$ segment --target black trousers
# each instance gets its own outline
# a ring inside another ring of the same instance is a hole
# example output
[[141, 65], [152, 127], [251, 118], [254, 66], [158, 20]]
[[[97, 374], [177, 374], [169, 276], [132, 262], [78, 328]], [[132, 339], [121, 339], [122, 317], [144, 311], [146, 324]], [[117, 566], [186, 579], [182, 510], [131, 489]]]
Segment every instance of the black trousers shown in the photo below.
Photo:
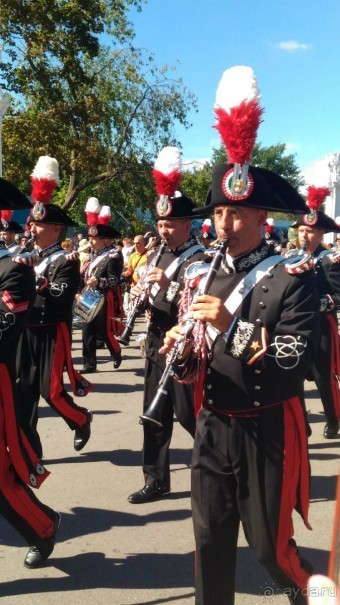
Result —
[[319, 345], [315, 359], [310, 369], [310, 373], [314, 380], [318, 389], [325, 414], [327, 420], [332, 422], [337, 420], [336, 408], [334, 400], [334, 395], [332, 391], [332, 382], [333, 384], [333, 389], [339, 390], [337, 379], [334, 373], [336, 369], [332, 367], [331, 348], [331, 329], [326, 317], [321, 317], [321, 332]]
[[[192, 507], [196, 549], [196, 605], [234, 605], [236, 553], [240, 521], [242, 523], [246, 538], [259, 560], [268, 570], [277, 584], [294, 603], [304, 603], [305, 599], [299, 588], [305, 587], [309, 574], [306, 570], [307, 565], [300, 560], [293, 538], [292, 511], [298, 499], [295, 473], [299, 467], [298, 438], [294, 447], [293, 435], [296, 430], [294, 418], [286, 419], [282, 404], [262, 412], [255, 418], [232, 418], [220, 417], [204, 408], [198, 414], [192, 464]], [[295, 448], [290, 465], [285, 458], [284, 451], [287, 446]], [[290, 439], [289, 444], [285, 443], [288, 434]], [[307, 448], [306, 437], [303, 446]]]
[[17, 367], [19, 394], [19, 411], [20, 423], [39, 459], [42, 455], [42, 446], [37, 429], [38, 417], [38, 406], [40, 395], [61, 416], [72, 430], [84, 426], [88, 420], [88, 413], [87, 409], [77, 405], [65, 389], [63, 379], [63, 372], [65, 365], [65, 352], [56, 346], [57, 340], [57, 325], [49, 325], [47, 326], [26, 328], [20, 338], [17, 359]]
[[[146, 484], [156, 480], [166, 487], [170, 487], [170, 471], [169, 450], [173, 429], [173, 417], [174, 413], [183, 427], [194, 437], [196, 423], [193, 408], [193, 392], [192, 385], [180, 384], [172, 380], [168, 395], [161, 415], [163, 428], [156, 428], [148, 423], [143, 425], [144, 436], [143, 453], [143, 470]], [[146, 358], [144, 391], [143, 412], [147, 409], [153, 399], [165, 366], [165, 356], [157, 353], [163, 342], [164, 332], [154, 328], [149, 328], [146, 346]]]
[[91, 322], [83, 324], [82, 334], [83, 344], [83, 354], [84, 362], [91, 366], [96, 366], [96, 343], [97, 339], [104, 341], [113, 358], [120, 350], [120, 346], [112, 334], [110, 339], [107, 328], [107, 302], [105, 301], [104, 305], [95, 318]]
[[7, 445], [5, 425], [5, 406], [0, 397], [0, 513], [19, 533], [29, 545], [33, 545], [41, 539], [49, 537], [52, 535], [55, 529], [55, 520], [56, 514], [52, 509], [40, 502], [33, 492], [22, 480], [15, 471], [11, 457], [15, 452], [9, 452]]

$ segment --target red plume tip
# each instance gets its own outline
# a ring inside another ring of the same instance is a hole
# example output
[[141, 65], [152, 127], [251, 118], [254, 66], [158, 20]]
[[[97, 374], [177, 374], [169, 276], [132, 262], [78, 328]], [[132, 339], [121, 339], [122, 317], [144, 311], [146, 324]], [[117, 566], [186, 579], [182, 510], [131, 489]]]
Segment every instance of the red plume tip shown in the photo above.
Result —
[[165, 174], [155, 169], [152, 172], [155, 184], [155, 187], [158, 195], [166, 195], [170, 197], [173, 197], [180, 184], [182, 176], [180, 171], [176, 170], [173, 171], [168, 174]]
[[229, 113], [225, 110], [221, 108], [215, 108], [215, 112], [218, 122], [213, 127], [217, 129], [226, 148], [229, 162], [242, 164], [250, 162], [250, 159], [256, 139], [258, 129], [261, 122], [264, 110], [258, 103], [256, 99], [249, 101], [244, 100], [237, 106], [231, 108]]
[[307, 189], [307, 203], [308, 207], [312, 210], [319, 210], [322, 205], [325, 201], [326, 197], [330, 195], [330, 190], [326, 187], [321, 187], [309, 186]]

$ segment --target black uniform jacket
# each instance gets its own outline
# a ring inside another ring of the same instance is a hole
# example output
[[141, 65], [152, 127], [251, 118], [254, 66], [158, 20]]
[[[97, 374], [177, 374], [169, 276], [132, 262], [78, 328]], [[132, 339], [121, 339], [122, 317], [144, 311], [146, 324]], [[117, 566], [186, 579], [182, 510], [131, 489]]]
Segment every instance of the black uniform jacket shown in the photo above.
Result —
[[336, 256], [333, 251], [323, 254], [325, 251], [324, 247], [321, 245], [312, 253], [315, 260], [315, 271], [318, 291], [320, 296], [321, 304], [320, 308], [321, 312], [328, 312], [332, 311], [335, 313], [340, 307], [340, 262], [333, 262], [332, 258]]
[[[112, 249], [104, 248], [99, 251], [98, 255], [93, 255], [83, 277], [82, 287], [85, 287], [85, 281], [91, 276], [98, 278], [98, 284], [95, 288], [103, 293], [107, 292], [110, 289], [114, 289], [120, 281], [120, 277], [123, 269], [123, 256], [119, 251]], [[89, 273], [89, 271], [92, 262], [99, 257], [103, 257], [94, 267]]]
[[[278, 264], [264, 276], [244, 299], [235, 315], [236, 319], [229, 333], [218, 335], [208, 356], [204, 388], [204, 405], [232, 411], [255, 412], [261, 407], [274, 404], [301, 393], [304, 378], [308, 370], [314, 354], [319, 333], [318, 309], [319, 303], [314, 273], [312, 270], [298, 275], [290, 275], [283, 264]], [[266, 256], [274, 254], [272, 248], [263, 243], [255, 250], [234, 260], [233, 265], [228, 267], [223, 262], [209, 293], [225, 301], [242, 279]]]
[[32, 304], [35, 296], [35, 280], [33, 268], [24, 264], [13, 262], [12, 257], [9, 252], [7, 256], [0, 256], [0, 360], [3, 364], [9, 362], [12, 352], [16, 350], [18, 338], [24, 327], [30, 305]]
[[[151, 313], [150, 328], [158, 328], [165, 331], [177, 324], [179, 294], [184, 286], [184, 274], [187, 267], [195, 260], [201, 260], [204, 256], [204, 249], [202, 245], [197, 251], [181, 264], [171, 278], [171, 282], [167, 291], [159, 290], [155, 297], [149, 301], [149, 306]], [[157, 265], [161, 269], [166, 270], [176, 258], [179, 258], [183, 252], [197, 245], [197, 240], [191, 239], [173, 251], [167, 248]], [[148, 266], [157, 254], [157, 249], [148, 259]]]
[[[33, 306], [29, 315], [28, 321], [28, 325], [35, 326], [50, 325], [65, 322], [70, 325], [72, 318], [72, 309], [75, 295], [79, 287], [80, 275], [80, 263], [77, 253], [59, 253], [63, 248], [58, 244], [45, 249], [42, 254], [41, 262], [36, 264], [36, 283], [37, 291]], [[42, 272], [41, 271], [46, 258], [50, 261]]]

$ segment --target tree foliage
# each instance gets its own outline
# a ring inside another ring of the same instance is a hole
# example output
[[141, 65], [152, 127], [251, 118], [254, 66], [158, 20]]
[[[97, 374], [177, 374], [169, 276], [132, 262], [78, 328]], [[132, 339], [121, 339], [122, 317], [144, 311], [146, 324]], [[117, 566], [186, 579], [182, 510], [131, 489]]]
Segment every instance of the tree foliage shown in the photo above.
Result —
[[176, 75], [172, 67], [155, 65], [154, 55], [133, 47], [133, 29], [127, 18], [129, 9], [133, 6], [140, 11], [144, 0], [59, 0], [52, 2], [45, 0], [7, 0], [1, 4], [0, 36], [5, 48], [3, 62], [0, 66], [1, 85], [13, 95], [12, 107], [5, 117], [3, 127], [4, 176], [28, 191], [28, 177], [39, 155], [52, 155], [59, 160], [62, 180], [58, 196], [62, 206], [76, 216], [81, 214], [80, 209], [89, 195], [113, 195], [119, 195], [117, 203], [127, 211], [131, 199], [135, 207], [143, 204], [143, 198], [135, 199], [135, 195], [151, 197], [150, 181], [146, 167], [164, 144], [176, 144], [174, 129], [176, 122], [189, 127], [187, 118], [188, 110], [196, 107], [195, 99]]

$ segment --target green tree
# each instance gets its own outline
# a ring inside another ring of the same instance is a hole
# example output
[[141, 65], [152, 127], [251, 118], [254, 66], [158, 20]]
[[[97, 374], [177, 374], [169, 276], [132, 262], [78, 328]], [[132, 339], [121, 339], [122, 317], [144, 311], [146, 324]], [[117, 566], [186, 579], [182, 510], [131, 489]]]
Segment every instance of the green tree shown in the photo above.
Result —
[[[164, 144], [177, 144], [174, 133], [176, 122], [188, 127], [187, 113], [197, 103], [181, 80], [176, 78], [172, 67], [156, 65], [153, 54], [133, 47], [133, 29], [127, 18], [128, 10], [133, 6], [140, 10], [144, 0], [104, 0], [100, 2], [89, 0], [60, 0], [52, 3], [46, 0], [8, 0], [1, 4], [0, 36], [5, 46], [4, 60], [0, 67], [1, 85], [13, 95], [13, 107], [5, 117], [3, 129], [4, 176], [15, 181], [27, 191], [28, 177], [39, 155], [46, 154], [56, 157], [59, 161], [62, 180], [59, 190], [59, 202], [75, 216], [81, 214], [78, 206], [83, 206], [88, 196], [100, 194], [119, 190], [119, 207], [127, 209], [130, 195], [134, 199], [134, 182], [145, 179], [141, 191], [150, 184], [145, 167]], [[133, 203], [143, 204], [143, 197]]]
[[[255, 166], [272, 170], [288, 180], [294, 187], [298, 188], [304, 184], [304, 182], [299, 169], [296, 163], [296, 158], [295, 154], [290, 154], [286, 155], [286, 145], [283, 143], [278, 143], [265, 148], [260, 143], [256, 143], [254, 147], [251, 159], [251, 163]], [[227, 157], [225, 149], [223, 145], [218, 148], [213, 148], [212, 163], [213, 165], [227, 161]]]
[[200, 206], [204, 206], [206, 197], [211, 183], [211, 166], [209, 162], [207, 162], [201, 168], [195, 167], [191, 170], [184, 170], [182, 179], [181, 190]]

